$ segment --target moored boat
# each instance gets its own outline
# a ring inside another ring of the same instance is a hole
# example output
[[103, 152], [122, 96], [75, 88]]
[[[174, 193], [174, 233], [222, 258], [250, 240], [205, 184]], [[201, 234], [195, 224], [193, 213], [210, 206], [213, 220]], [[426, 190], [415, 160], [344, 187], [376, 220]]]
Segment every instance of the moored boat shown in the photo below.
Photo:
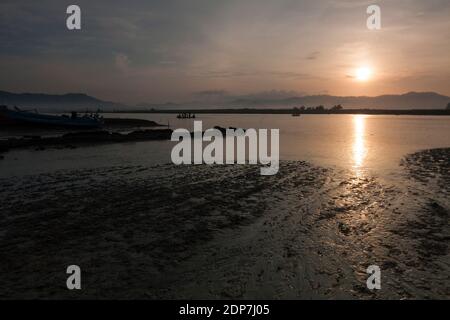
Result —
[[80, 117], [75, 111], [70, 116], [66, 115], [56, 115], [42, 114], [35, 111], [26, 111], [15, 107], [13, 111], [6, 106], [0, 106], [0, 123], [14, 125], [29, 125], [52, 126], [61, 127], [84, 128], [97, 128], [101, 127], [103, 122], [101, 117], [96, 114], [90, 115], [86, 114]]
[[180, 119], [195, 119], [196, 115], [189, 112], [185, 112], [187, 113], [181, 113], [177, 115], [177, 118]]
[[293, 110], [292, 116], [295, 117], [299, 117], [301, 115], [300, 110], [298, 107], [294, 107]]

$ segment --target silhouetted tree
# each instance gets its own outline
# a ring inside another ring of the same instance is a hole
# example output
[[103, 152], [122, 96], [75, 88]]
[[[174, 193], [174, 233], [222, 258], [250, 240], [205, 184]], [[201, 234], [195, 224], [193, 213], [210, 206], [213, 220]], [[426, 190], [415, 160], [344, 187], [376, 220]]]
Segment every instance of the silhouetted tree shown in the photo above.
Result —
[[343, 110], [342, 109], [344, 108], [339, 104], [334, 106], [330, 109], [333, 111]]
[[320, 105], [316, 107], [315, 110], [318, 111], [324, 111], [325, 109], [323, 105]]

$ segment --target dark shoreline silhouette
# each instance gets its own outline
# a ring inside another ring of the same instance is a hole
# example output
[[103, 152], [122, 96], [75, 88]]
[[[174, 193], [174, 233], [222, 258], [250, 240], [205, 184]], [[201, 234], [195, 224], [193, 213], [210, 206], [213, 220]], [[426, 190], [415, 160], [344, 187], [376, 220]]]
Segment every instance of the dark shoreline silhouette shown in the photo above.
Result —
[[42, 150], [48, 147], [67, 148], [74, 148], [83, 145], [91, 145], [108, 143], [129, 142], [156, 140], [167, 140], [171, 139], [172, 129], [148, 129], [146, 130], [137, 130], [127, 133], [111, 132], [104, 130], [77, 132], [71, 132], [55, 137], [42, 137], [38, 135], [26, 136], [18, 138], [11, 138], [3, 140], [0, 140], [0, 153], [13, 149], [34, 147], [38, 150]]
[[[13, 149], [33, 148], [37, 151], [44, 150], [48, 148], [65, 149], [73, 149], [88, 145], [95, 145], [111, 143], [133, 142], [159, 140], [170, 140], [172, 135], [172, 129], [168, 128], [166, 129], [142, 129], [134, 130], [128, 133], [115, 132], [106, 130], [84, 131], [78, 131], [70, 132], [57, 136], [26, 135], [24, 136], [5, 139], [0, 139], [0, 157], [5, 153]], [[216, 125], [214, 128], [218, 130], [225, 135], [227, 129]], [[231, 126], [229, 129], [238, 129]], [[191, 132], [192, 137], [195, 134]]]
[[[144, 110], [128, 110], [114, 111], [110, 113], [153, 113], [157, 114], [161, 113], [170, 114], [178, 114], [184, 112], [199, 114], [292, 114], [294, 108], [273, 109], [249, 108], [232, 109], [229, 108], [225, 109], [174, 109], [166, 110], [162, 109]], [[450, 116], [450, 110], [442, 109], [417, 109], [403, 110], [405, 109], [398, 110], [376, 109], [353, 109], [331, 110], [324, 109], [326, 110], [300, 110], [300, 114], [356, 114], [379, 115], [423, 115], [446, 116]]]
[[253, 95], [236, 95], [212, 102], [199, 100], [179, 102], [153, 103], [141, 103], [135, 106], [104, 100], [82, 93], [51, 94], [45, 93], [16, 93], [0, 91], [0, 103], [7, 105], [16, 105], [25, 109], [38, 109], [42, 112], [58, 113], [75, 111], [82, 112], [88, 111], [93, 112], [100, 110], [107, 112], [118, 110], [133, 110], [143, 111], [152, 109], [157, 110], [169, 108], [183, 112], [189, 109], [215, 107], [220, 109], [257, 108], [264, 106], [271, 109], [287, 109], [297, 106], [325, 106], [342, 105], [346, 109], [379, 109], [424, 110], [443, 109], [450, 103], [450, 97], [434, 92], [409, 92], [401, 94], [387, 94], [375, 96], [344, 96], [322, 95], [311, 95], [301, 96], [295, 95], [282, 98]]

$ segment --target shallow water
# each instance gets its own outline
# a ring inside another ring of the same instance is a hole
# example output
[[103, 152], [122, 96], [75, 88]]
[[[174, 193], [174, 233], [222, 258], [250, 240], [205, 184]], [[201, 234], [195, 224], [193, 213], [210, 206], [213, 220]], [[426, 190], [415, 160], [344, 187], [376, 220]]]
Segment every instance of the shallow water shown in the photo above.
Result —
[[[203, 130], [217, 126], [228, 127], [280, 129], [280, 159], [285, 160], [305, 160], [317, 165], [354, 170], [355, 174], [371, 173], [384, 177], [390, 177], [398, 171], [400, 160], [407, 154], [426, 149], [442, 147], [450, 147], [450, 117], [416, 116], [340, 115], [303, 115], [299, 118], [288, 115], [199, 115], [196, 120], [203, 120]], [[79, 148], [72, 150], [47, 150], [43, 151], [19, 150], [8, 153], [0, 163], [0, 176], [9, 176], [49, 172], [62, 169], [75, 169], [122, 165], [151, 165], [170, 162], [170, 154], [173, 143], [168, 141], [145, 142], [105, 145]], [[194, 120], [178, 120], [174, 114], [105, 114], [106, 117], [136, 118], [156, 121], [162, 124], [170, 124], [171, 128], [184, 128], [192, 130]]]

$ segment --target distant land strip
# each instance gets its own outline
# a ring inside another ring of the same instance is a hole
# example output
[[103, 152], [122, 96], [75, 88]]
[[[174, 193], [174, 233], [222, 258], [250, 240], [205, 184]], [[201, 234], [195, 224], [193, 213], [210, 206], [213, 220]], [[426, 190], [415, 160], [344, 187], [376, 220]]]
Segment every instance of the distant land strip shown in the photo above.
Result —
[[184, 113], [203, 114], [291, 114], [295, 113], [304, 114], [356, 114], [379, 115], [422, 115], [445, 116], [450, 116], [450, 109], [405, 109], [397, 110], [375, 109], [353, 109], [331, 110], [295, 110], [291, 108], [289, 109], [272, 109], [243, 108], [239, 109], [170, 109], [166, 110], [162, 109], [140, 110], [127, 110], [113, 111], [113, 113], [151, 113], [180, 114]]

